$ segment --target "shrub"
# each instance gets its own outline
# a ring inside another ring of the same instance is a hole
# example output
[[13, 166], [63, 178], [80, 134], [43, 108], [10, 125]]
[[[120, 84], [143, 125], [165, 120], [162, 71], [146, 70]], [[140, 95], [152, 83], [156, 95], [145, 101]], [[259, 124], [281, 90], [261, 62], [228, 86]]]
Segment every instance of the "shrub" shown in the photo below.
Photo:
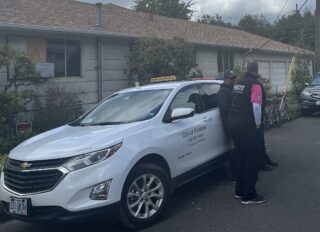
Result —
[[10, 149], [24, 140], [30, 136], [26, 134], [22, 135], [16, 135], [15, 130], [15, 118], [18, 112], [24, 111], [26, 107], [25, 106], [31, 102], [33, 93], [27, 90], [23, 91], [19, 91], [21, 86], [27, 86], [36, 81], [38, 81], [34, 66], [30, 60], [23, 53], [19, 53], [15, 51], [7, 46], [2, 46], [4, 47], [0, 47], [0, 68], [9, 65], [14, 70], [13, 77], [6, 81], [3, 89], [0, 89], [0, 104], [1, 108], [0, 113], [0, 153], [7, 153]]
[[34, 105], [35, 110], [34, 117], [34, 122], [33, 127], [35, 132], [40, 133], [57, 127], [65, 124], [72, 121], [81, 115], [83, 112], [82, 105], [81, 107], [80, 93], [72, 89], [68, 90], [64, 88], [57, 85], [52, 85], [45, 89], [44, 94], [38, 93], [35, 98]]
[[293, 70], [292, 77], [292, 89], [296, 96], [297, 97], [299, 97], [302, 91], [305, 87], [305, 83], [306, 83], [310, 82], [311, 78], [312, 78], [309, 72], [308, 66], [304, 63], [301, 60], [297, 59], [295, 66]]
[[7, 155], [1, 154], [0, 155], [0, 172], [1, 172], [4, 165], [6, 161], [7, 157]]
[[196, 66], [195, 58], [195, 54], [193, 46], [182, 39], [176, 38], [168, 40], [153, 38], [145, 38], [136, 41], [133, 45], [129, 57], [130, 76], [138, 75], [140, 84], [147, 84], [152, 77], [175, 75], [180, 80], [186, 79], [191, 69]]

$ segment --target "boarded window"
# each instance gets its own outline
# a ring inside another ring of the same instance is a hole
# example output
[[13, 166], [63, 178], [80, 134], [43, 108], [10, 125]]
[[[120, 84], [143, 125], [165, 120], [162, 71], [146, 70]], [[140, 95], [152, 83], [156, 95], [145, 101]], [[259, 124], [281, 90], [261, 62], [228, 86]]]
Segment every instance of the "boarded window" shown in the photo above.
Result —
[[44, 63], [46, 60], [46, 46], [45, 39], [41, 38], [37, 38], [36, 37], [32, 38], [28, 38], [27, 41], [27, 57], [35, 64], [40, 63]]
[[47, 42], [47, 63], [53, 63], [54, 67], [55, 77], [62, 77], [81, 76], [81, 46], [80, 41], [70, 40], [48, 39]]

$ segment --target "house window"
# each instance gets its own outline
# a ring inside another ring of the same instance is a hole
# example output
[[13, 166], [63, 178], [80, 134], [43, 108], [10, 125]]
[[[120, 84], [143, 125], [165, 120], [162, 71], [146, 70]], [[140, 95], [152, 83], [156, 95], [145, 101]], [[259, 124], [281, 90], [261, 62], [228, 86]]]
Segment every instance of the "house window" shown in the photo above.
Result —
[[47, 55], [47, 63], [54, 63], [54, 69], [55, 77], [62, 77], [81, 76], [81, 46], [80, 41], [70, 40], [47, 39], [47, 50], [46, 48]]
[[218, 51], [218, 72], [224, 72], [226, 70], [232, 70], [234, 67], [234, 56], [233, 52], [226, 52]]

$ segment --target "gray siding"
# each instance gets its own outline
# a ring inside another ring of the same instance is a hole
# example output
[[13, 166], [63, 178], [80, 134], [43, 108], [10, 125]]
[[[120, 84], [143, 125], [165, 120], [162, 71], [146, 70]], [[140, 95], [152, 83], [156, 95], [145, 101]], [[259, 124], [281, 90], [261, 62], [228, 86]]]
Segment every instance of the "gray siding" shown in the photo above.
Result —
[[203, 75], [204, 76], [208, 77], [217, 76], [218, 74], [217, 55], [217, 51], [211, 48], [198, 48], [196, 52], [196, 61], [198, 65], [198, 68], [202, 71]]
[[130, 49], [128, 41], [110, 40], [105, 40], [103, 44], [103, 87], [102, 85], [103, 93], [103, 98], [104, 98], [115, 92], [128, 87], [128, 81], [127, 76], [129, 67], [128, 66], [128, 57]]

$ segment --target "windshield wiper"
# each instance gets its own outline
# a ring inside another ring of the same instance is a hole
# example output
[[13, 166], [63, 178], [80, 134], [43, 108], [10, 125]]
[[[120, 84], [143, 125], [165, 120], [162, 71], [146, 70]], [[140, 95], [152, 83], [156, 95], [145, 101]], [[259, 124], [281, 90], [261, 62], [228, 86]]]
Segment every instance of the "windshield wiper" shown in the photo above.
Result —
[[86, 124], [81, 124], [84, 126], [97, 126], [112, 125], [116, 125], [126, 123], [124, 122], [99, 122], [101, 123]]

